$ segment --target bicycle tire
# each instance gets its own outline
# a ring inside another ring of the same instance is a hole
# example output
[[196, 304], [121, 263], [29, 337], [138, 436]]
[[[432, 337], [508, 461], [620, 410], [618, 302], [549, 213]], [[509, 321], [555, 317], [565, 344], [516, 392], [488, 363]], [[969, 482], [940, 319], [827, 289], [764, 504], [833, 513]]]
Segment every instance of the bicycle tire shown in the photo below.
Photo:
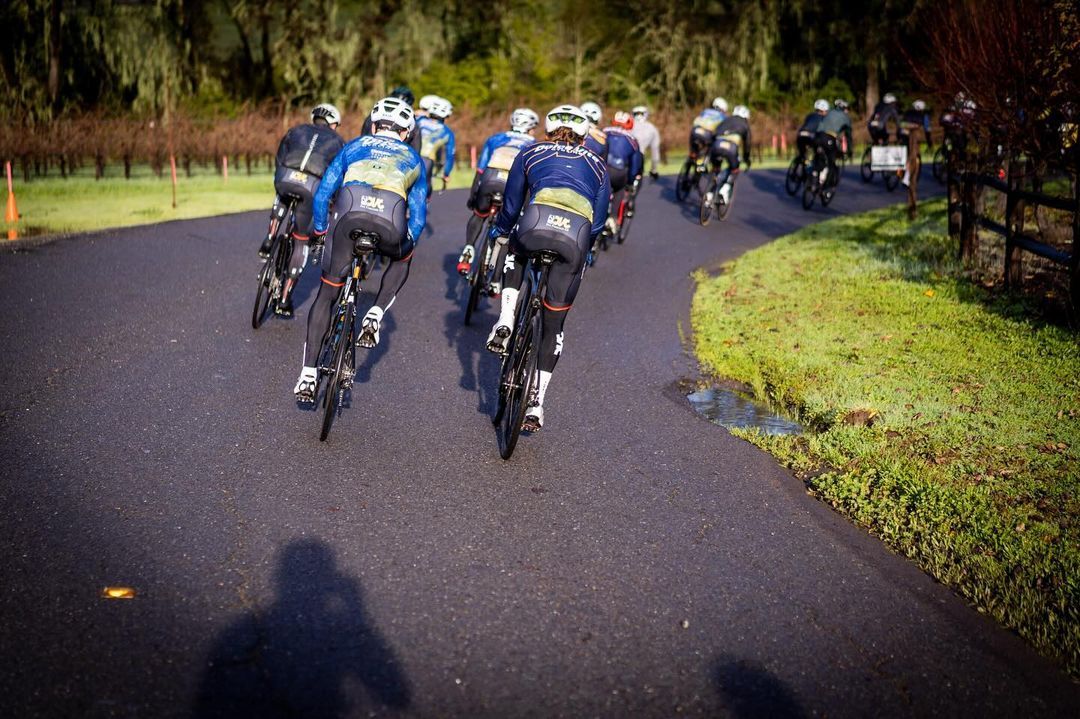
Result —
[[799, 157], [795, 157], [790, 164], [787, 172], [785, 176], [785, 190], [789, 196], [795, 197], [803, 181], [805, 171], [802, 173], [798, 172], [803, 165]]
[[324, 413], [320, 433], [320, 441], [326, 441], [334, 419], [339, 411], [339, 404], [343, 372], [346, 368], [348, 354], [353, 341], [355, 322], [351, 321], [351, 304], [346, 310], [345, 325], [342, 329], [335, 349], [332, 364], [333, 372], [329, 379], [324, 398]]
[[802, 197], [802, 206], [804, 210], [810, 210], [813, 205], [816, 192], [815, 191], [816, 181], [808, 180], [804, 187]]
[[675, 193], [677, 201], [682, 202], [686, 200], [689, 195], [691, 186], [690, 175], [692, 165], [692, 161], [689, 157], [684, 163], [677, 176], [675, 187]]
[[864, 183], [870, 183], [873, 179], [874, 172], [872, 169], [871, 148], [867, 146], [860, 164], [860, 172], [861, 178]]
[[[710, 222], [715, 200], [715, 194], [718, 190], [717, 185], [718, 184], [715, 175], [711, 175], [706, 184], [707, 190], [701, 196], [701, 204], [699, 212], [699, 222], [702, 227], [707, 226]], [[710, 196], [709, 202], [705, 200], [706, 196]]]
[[900, 175], [896, 172], [891, 171], [884, 173], [884, 178], [883, 178], [885, 186], [888, 192], [892, 192], [895, 191], [899, 184], [900, 180]]
[[933, 156], [932, 173], [935, 180], [939, 182], [943, 182], [946, 174], [946, 160], [942, 145], [939, 145]]
[[490, 248], [491, 240], [486, 231], [489, 223], [485, 222], [481, 229], [483, 242], [476, 256], [476, 266], [469, 276], [470, 290], [465, 309], [464, 322], [466, 326], [470, 325], [472, 317], [478, 306], [480, 295], [486, 284], [489, 268], [485, 263], [488, 252], [494, 248]]
[[275, 235], [271, 247], [269, 255], [265, 261], [259, 275], [259, 282], [252, 315], [252, 329], [259, 329], [264, 321], [271, 299], [270, 282], [273, 275], [272, 269], [276, 267], [276, 255], [282, 240], [281, 235]]
[[[625, 212], [616, 237], [616, 242], [619, 244], [623, 244], [627, 238], [633, 215], [631, 214], [627, 215]], [[633, 213], [634, 202], [628, 202], [627, 211]]]
[[529, 311], [527, 321], [522, 323], [522, 331], [518, 332], [519, 340], [515, 345], [511, 367], [513, 387], [507, 394], [507, 405], [502, 417], [500, 437], [500, 456], [505, 460], [510, 460], [521, 433], [525, 415], [536, 372], [537, 352], [541, 316], [539, 312]]
[[733, 201], [735, 190], [735, 184], [733, 181], [730, 186], [731, 187], [730, 194], [727, 201], [721, 201], [717, 206], [716, 210], [718, 219], [721, 221], [726, 221]]

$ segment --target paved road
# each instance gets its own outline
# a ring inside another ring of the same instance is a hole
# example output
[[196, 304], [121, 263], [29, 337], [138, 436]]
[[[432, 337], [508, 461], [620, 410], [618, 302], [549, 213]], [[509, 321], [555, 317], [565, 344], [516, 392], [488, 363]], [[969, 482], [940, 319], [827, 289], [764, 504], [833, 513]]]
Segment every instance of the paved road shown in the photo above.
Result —
[[[317, 441], [318, 416], [297, 410], [290, 396], [300, 359], [303, 323], [273, 320], [256, 333], [248, 325], [263, 212], [191, 221], [68, 239], [0, 258], [3, 354], [0, 613], [0, 714], [7, 716], [361, 716], [370, 713], [426, 716], [919, 715], [1052, 715], [1075, 711], [1080, 693], [1057, 669], [904, 560], [815, 500], [768, 456], [694, 415], [677, 384], [697, 372], [684, 347], [693, 268], [730, 258], [810, 221], [899, 199], [849, 178], [830, 212], [805, 213], [779, 189], [781, 173], [756, 171], [742, 179], [731, 221], [701, 229], [670, 200], [670, 184], [646, 185], [632, 239], [608, 253], [589, 274], [567, 326], [566, 351], [549, 392], [548, 428], [521, 441], [511, 463], [499, 460], [489, 419], [496, 363], [481, 349], [491, 307], [477, 328], [462, 328], [458, 280], [451, 274], [466, 216], [461, 192], [438, 196], [408, 284], [361, 373], [354, 401], [324, 445]], [[105, 585], [133, 585], [135, 601], [100, 599]]]

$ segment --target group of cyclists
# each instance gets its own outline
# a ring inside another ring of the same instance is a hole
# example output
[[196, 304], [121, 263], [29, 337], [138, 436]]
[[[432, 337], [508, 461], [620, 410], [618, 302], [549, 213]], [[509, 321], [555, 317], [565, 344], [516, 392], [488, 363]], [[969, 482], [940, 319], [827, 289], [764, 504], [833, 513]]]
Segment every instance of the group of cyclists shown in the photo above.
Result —
[[[483, 293], [499, 300], [499, 314], [487, 337], [486, 348], [502, 356], [507, 353], [529, 257], [546, 250], [558, 258], [550, 266], [541, 312], [543, 329], [537, 359], [537, 382], [524, 416], [523, 429], [537, 432], [544, 424], [544, 398], [564, 344], [564, 323], [601, 239], [619, 237], [634, 212], [634, 200], [645, 172], [645, 152], [651, 154], [650, 176], [657, 179], [661, 140], [645, 105], [614, 113], [610, 125], [603, 126], [603, 111], [596, 102], [557, 105], [542, 117], [528, 107], [511, 112], [507, 129], [488, 137], [478, 157], [466, 207], [470, 212], [456, 269], [464, 277], [474, 278], [481, 246], [493, 271], [483, 274]], [[346, 143], [338, 134], [342, 114], [330, 103], [313, 108], [309, 122], [290, 129], [279, 144], [274, 184], [277, 192], [268, 233], [258, 252], [267, 258], [288, 206], [292, 211], [287, 277], [272, 306], [283, 317], [294, 314], [292, 292], [316, 246], [322, 247], [320, 284], [308, 315], [302, 367], [293, 392], [300, 403], [315, 402], [320, 382], [319, 354], [331, 320], [332, 310], [354, 260], [354, 245], [358, 237], [376, 238], [374, 249], [384, 266], [375, 302], [361, 319], [357, 347], [376, 347], [385, 316], [408, 279], [413, 254], [427, 224], [427, 208], [436, 176], [445, 184], [454, 168], [455, 134], [446, 122], [454, 113], [451, 101], [435, 95], [423, 96], [417, 104], [411, 90], [403, 85], [373, 105], [359, 136]], [[724, 97], [718, 97], [692, 121], [686, 168], [713, 179], [701, 201], [719, 208], [730, 204], [737, 173], [750, 167], [750, 109], [744, 104], [730, 109]], [[797, 132], [798, 162], [805, 162], [808, 152], [824, 157], [820, 185], [835, 188], [838, 155], [852, 156], [852, 125], [846, 101], [819, 99]], [[890, 124], [901, 139], [916, 126], [929, 137], [929, 116], [922, 100], [899, 114], [895, 96], [889, 93], [871, 114], [867, 127], [873, 142], [888, 143]]]
[[[375, 348], [387, 312], [406, 283], [413, 255], [427, 222], [427, 207], [435, 176], [445, 184], [453, 169], [456, 136], [446, 122], [454, 110], [450, 101], [436, 95], [423, 96], [415, 109], [412, 91], [403, 85], [373, 105], [359, 136], [346, 143], [336, 132], [343, 118], [337, 108], [325, 102], [312, 109], [309, 122], [290, 129], [279, 144], [274, 184], [276, 192], [270, 227], [258, 253], [268, 259], [279, 229], [290, 227], [291, 252], [286, 281], [272, 304], [277, 315], [293, 315], [292, 292], [312, 254], [312, 245], [321, 246], [321, 279], [308, 315], [302, 367], [293, 391], [299, 403], [314, 403], [320, 386], [319, 355], [328, 334], [334, 307], [354, 260], [354, 246], [360, 237], [375, 243], [374, 252], [385, 262], [375, 302], [361, 319], [357, 347]], [[622, 220], [609, 214], [613, 192], [637, 193], [644, 171], [643, 147], [652, 152], [652, 177], [658, 177], [659, 135], [643, 105], [614, 115], [611, 126], [601, 127], [602, 109], [595, 103], [558, 105], [542, 117], [527, 107], [512, 111], [508, 129], [487, 139], [476, 165], [476, 172], [466, 204], [471, 213], [457, 270], [466, 277], [474, 266], [477, 244], [486, 225], [499, 252], [498, 271], [486, 286], [488, 295], [499, 298], [499, 313], [486, 342], [487, 349], [503, 356], [507, 351], [527, 263], [539, 251], [554, 253], [541, 306], [543, 330], [537, 358], [537, 380], [522, 425], [527, 432], [543, 427], [545, 394], [564, 345], [564, 325], [597, 240]], [[292, 209], [292, 224], [282, 225], [285, 206]]]

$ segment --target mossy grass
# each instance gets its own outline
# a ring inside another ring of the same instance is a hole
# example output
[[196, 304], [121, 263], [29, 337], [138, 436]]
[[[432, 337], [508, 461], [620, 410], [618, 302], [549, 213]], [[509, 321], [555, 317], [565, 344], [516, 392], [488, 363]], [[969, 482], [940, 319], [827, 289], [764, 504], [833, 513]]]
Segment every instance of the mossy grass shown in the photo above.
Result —
[[760, 396], [815, 430], [804, 437], [767, 436], [747, 431], [736, 433], [774, 454], [806, 481], [811, 491], [915, 561], [938, 579], [1063, 663], [1074, 676], [1080, 675], [1080, 342], [1072, 330], [1044, 322], [1020, 300], [989, 292], [967, 280], [956, 260], [956, 248], [945, 232], [945, 205], [941, 200], [923, 204], [919, 221], [908, 223], [900, 206], [823, 222], [746, 254], [715, 276], [700, 275], [692, 311], [695, 348], [707, 371], [751, 385]]

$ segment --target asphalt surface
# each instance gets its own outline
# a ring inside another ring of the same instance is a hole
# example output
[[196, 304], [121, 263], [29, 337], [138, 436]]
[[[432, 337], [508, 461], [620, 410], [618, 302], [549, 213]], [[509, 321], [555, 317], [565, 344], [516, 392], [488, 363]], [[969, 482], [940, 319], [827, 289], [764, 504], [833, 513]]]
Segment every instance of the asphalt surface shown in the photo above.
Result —
[[[606, 253], [587, 277], [566, 326], [566, 349], [549, 391], [546, 429], [522, 439], [510, 463], [500, 460], [490, 422], [497, 364], [481, 347], [495, 312], [488, 303], [474, 328], [461, 326], [464, 287], [453, 272], [467, 216], [461, 191], [437, 196], [408, 283], [384, 326], [381, 345], [365, 357], [352, 401], [324, 445], [317, 437], [320, 416], [299, 410], [291, 398], [316, 271], [305, 274], [299, 318], [250, 329], [262, 211], [75, 237], [0, 256], [2, 362], [0, 572], [0, 715], [21, 717], [310, 716], [892, 716], [1075, 715], [1080, 691], [1060, 670], [909, 563], [813, 498], [767, 455], [694, 414], [678, 383], [698, 375], [684, 344], [694, 268], [714, 265], [810, 222], [903, 199], [848, 176], [830, 210], [806, 212], [780, 190], [781, 171], [755, 171], [741, 178], [730, 221], [702, 228], [671, 200], [671, 180], [645, 185], [629, 242]], [[134, 601], [103, 599], [104, 586], [134, 587]]]

